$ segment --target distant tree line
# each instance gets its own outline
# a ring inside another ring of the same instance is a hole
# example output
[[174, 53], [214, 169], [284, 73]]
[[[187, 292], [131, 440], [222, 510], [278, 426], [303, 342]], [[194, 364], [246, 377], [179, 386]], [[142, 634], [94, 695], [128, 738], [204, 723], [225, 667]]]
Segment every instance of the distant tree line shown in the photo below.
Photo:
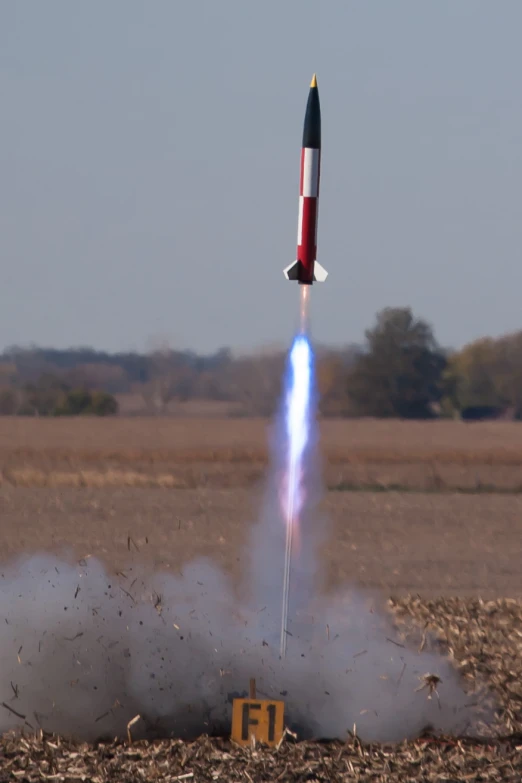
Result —
[[[128, 401], [132, 399], [136, 413], [167, 415], [180, 410], [187, 401], [211, 401], [223, 404], [229, 415], [268, 416], [273, 414], [280, 400], [285, 351], [267, 351], [237, 358], [226, 348], [208, 356], [166, 348], [146, 353], [105, 353], [88, 348], [56, 349], [12, 347], [0, 355], [0, 415], [36, 415], [40, 416], [91, 415], [107, 416], [126, 411]], [[522, 331], [498, 339], [482, 338], [457, 351], [443, 349], [437, 342], [429, 324], [405, 308], [385, 308], [377, 314], [374, 325], [366, 332], [364, 344], [333, 350], [319, 348], [317, 352], [317, 373], [321, 413], [325, 416], [358, 417], [362, 416], [419, 419], [446, 417], [469, 419], [504, 417], [522, 419]]]

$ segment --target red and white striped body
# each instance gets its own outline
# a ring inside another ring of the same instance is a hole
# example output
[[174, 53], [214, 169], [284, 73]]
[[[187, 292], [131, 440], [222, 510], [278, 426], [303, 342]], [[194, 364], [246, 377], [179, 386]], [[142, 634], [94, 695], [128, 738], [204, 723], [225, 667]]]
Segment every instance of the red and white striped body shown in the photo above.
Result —
[[300, 185], [297, 242], [297, 259], [300, 263], [299, 283], [310, 284], [314, 281], [314, 268], [317, 252], [317, 236], [320, 170], [320, 160], [321, 150], [312, 148], [302, 148], [301, 153]]
[[310, 88], [305, 118], [301, 153], [297, 248], [297, 260], [284, 269], [285, 278], [293, 280], [308, 286], [314, 282], [323, 282], [327, 276], [326, 270], [316, 261], [319, 193], [321, 158], [321, 123], [319, 99], [316, 78], [314, 74]]

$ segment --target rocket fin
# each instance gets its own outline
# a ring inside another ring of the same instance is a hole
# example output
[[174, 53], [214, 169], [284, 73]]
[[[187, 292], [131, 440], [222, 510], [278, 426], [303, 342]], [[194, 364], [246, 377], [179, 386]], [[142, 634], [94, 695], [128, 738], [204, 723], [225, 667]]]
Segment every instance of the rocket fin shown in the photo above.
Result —
[[298, 280], [299, 276], [299, 266], [300, 262], [296, 260], [283, 270], [285, 276], [287, 280]]
[[328, 272], [315, 260], [314, 267], [314, 282], [324, 282], [328, 276]]

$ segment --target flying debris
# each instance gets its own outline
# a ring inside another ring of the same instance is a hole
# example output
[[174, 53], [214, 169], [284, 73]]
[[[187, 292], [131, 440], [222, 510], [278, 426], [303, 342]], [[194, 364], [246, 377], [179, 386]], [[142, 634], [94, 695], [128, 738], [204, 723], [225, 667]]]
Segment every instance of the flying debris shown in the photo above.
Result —
[[314, 282], [325, 282], [328, 273], [316, 260], [321, 146], [321, 120], [319, 96], [315, 73], [311, 82], [305, 116], [301, 154], [297, 249], [297, 260], [284, 269], [284, 275], [288, 280], [297, 281], [303, 285], [310, 285]]

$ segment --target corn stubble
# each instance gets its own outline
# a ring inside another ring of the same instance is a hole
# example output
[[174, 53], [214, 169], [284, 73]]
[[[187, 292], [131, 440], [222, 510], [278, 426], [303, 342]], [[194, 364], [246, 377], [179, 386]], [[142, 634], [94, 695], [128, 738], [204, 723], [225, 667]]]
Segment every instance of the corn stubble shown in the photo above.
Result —
[[351, 781], [380, 780], [395, 783], [411, 780], [470, 780], [519, 782], [522, 777], [522, 723], [520, 683], [522, 679], [522, 657], [518, 640], [522, 635], [522, 601], [506, 600], [489, 601], [454, 599], [423, 601], [416, 597], [389, 600], [397, 624], [408, 636], [410, 642], [421, 646], [428, 627], [435, 644], [452, 656], [461, 673], [470, 684], [484, 677], [493, 690], [498, 704], [495, 723], [481, 739], [430, 736], [429, 730], [417, 740], [395, 744], [362, 743], [358, 737], [357, 726], [347, 727], [346, 742], [295, 742], [291, 734], [285, 737], [279, 748], [271, 751], [262, 747], [243, 749], [224, 739], [203, 737], [191, 743], [178, 740], [132, 741], [132, 735], [97, 744], [77, 743], [39, 733], [9, 733], [0, 740], [0, 763], [3, 779], [44, 780], [91, 780], [95, 783], [126, 781], [131, 779], [177, 781], [253, 781], [280, 780]]

